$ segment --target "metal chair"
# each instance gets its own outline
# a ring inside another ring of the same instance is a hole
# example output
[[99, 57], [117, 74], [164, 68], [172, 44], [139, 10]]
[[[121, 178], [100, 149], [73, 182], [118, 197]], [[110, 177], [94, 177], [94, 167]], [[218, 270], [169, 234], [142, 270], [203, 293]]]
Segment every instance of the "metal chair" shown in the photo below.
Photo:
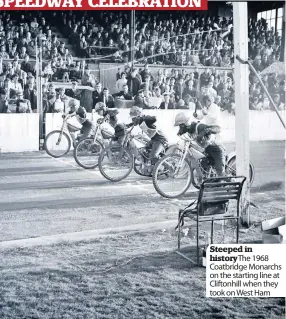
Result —
[[[195, 262], [182, 253], [180, 252], [181, 246], [181, 231], [184, 224], [184, 220], [186, 217], [196, 222], [196, 247], [197, 265], [199, 265], [199, 241], [200, 233], [199, 224], [205, 222], [211, 222], [211, 234], [210, 236], [211, 244], [213, 244], [214, 227], [214, 221], [229, 220], [236, 220], [236, 244], [239, 240], [240, 203], [241, 193], [246, 178], [242, 176], [238, 176], [236, 177], [224, 177], [207, 179], [202, 184], [199, 192], [198, 199], [194, 201], [184, 209], [179, 211], [178, 222], [176, 229], [178, 229], [178, 249], [177, 253], [183, 257], [193, 262]], [[227, 210], [231, 200], [238, 202], [236, 204], [236, 214]]]

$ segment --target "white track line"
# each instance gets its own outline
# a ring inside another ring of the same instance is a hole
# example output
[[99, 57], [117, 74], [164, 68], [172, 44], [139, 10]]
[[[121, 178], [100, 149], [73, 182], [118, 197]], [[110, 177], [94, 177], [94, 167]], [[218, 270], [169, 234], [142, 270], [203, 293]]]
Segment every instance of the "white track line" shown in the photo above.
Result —
[[66, 165], [70, 166], [74, 168], [79, 169], [89, 174], [93, 174], [98, 176], [102, 176], [101, 175], [99, 172], [92, 170], [87, 170], [83, 168], [78, 165], [73, 164], [69, 162], [65, 161], [61, 158], [55, 158], [48, 156], [48, 158], [52, 158], [52, 159], [62, 163]]
[[[51, 157], [52, 159], [62, 163], [69, 166], [76, 168], [76, 169], [80, 169], [86, 173], [91, 174], [95, 174], [93, 175], [99, 176], [103, 178], [100, 172], [92, 170], [86, 170], [79, 166], [65, 161], [61, 158], [55, 158]], [[135, 185], [131, 183], [128, 183], [124, 185], [124, 186], [131, 186], [141, 191], [146, 192], [146, 189], [139, 185]], [[118, 186], [121, 187], [123, 186], [123, 185]], [[150, 185], [145, 185], [148, 186]], [[49, 155], [48, 157], [50, 157]]]
[[[51, 157], [52, 159], [74, 168], [79, 169], [82, 171], [83, 171], [88, 174], [93, 174], [102, 178], [104, 178], [103, 177], [100, 172], [92, 170], [88, 170], [84, 169], [78, 165], [73, 164], [69, 162], [64, 161], [62, 158], [55, 158]], [[143, 185], [133, 184], [132, 182], [128, 182], [123, 185], [118, 184], [117, 186], [111, 186], [114, 187], [120, 187], [122, 188], [126, 186], [135, 188], [141, 191], [142, 192], [146, 193], [146, 191], [145, 187], [148, 187], [153, 184], [147, 184]], [[159, 195], [157, 194], [154, 189], [154, 194], [148, 194], [148, 196], [155, 196]], [[194, 193], [197, 191], [195, 190], [188, 190], [188, 192]], [[111, 182], [110, 181], [111, 184], [109, 185], [115, 185]], [[178, 199], [171, 199], [174, 200], [180, 200]], [[141, 194], [144, 195], [146, 194]]]

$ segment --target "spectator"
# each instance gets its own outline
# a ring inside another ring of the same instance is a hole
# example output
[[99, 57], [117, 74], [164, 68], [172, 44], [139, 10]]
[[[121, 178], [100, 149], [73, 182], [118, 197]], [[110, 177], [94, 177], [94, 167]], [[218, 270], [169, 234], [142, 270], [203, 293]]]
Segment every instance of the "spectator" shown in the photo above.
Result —
[[7, 95], [5, 89], [0, 89], [0, 113], [7, 113], [9, 112], [8, 105]]
[[190, 110], [191, 113], [194, 113], [196, 109], [196, 105], [193, 98], [188, 94], [184, 96], [184, 104], [186, 108]]
[[149, 64], [145, 64], [144, 69], [140, 74], [141, 76], [141, 81], [145, 82], [147, 81], [146, 78], [147, 76], [150, 82], [152, 78], [152, 76], [151, 72], [148, 65]]
[[114, 102], [114, 98], [109, 94], [109, 90], [107, 88], [103, 88], [102, 92], [99, 94], [98, 99], [96, 103], [98, 102], [102, 102], [109, 108], [114, 108], [115, 106]]
[[174, 88], [175, 92], [175, 96], [176, 100], [177, 101], [181, 100], [183, 97], [183, 93], [186, 87], [184, 83], [184, 79], [182, 78], [180, 78], [178, 82], [175, 86]]
[[152, 97], [152, 91], [150, 91], [147, 84], [144, 84], [142, 88], [144, 92], [144, 96], [148, 98], [148, 99]]
[[12, 81], [10, 82], [9, 87], [11, 91], [10, 96], [12, 97], [18, 94], [19, 93], [23, 93], [23, 89], [20, 83], [19, 82], [19, 76], [16, 74], [15, 73], [12, 77]]
[[174, 103], [170, 101], [170, 95], [168, 93], [164, 93], [163, 98], [164, 96], [164, 101], [160, 104], [159, 108], [162, 109], [175, 109], [175, 105]]
[[117, 98], [127, 100], [133, 100], [133, 99], [132, 95], [128, 92], [128, 86], [127, 84], [123, 85], [122, 90], [123, 91], [119, 91], [121, 92], [115, 94], [114, 96]]
[[153, 92], [153, 96], [161, 100], [162, 102], [163, 98], [161, 94], [161, 89], [159, 87], [155, 87]]
[[196, 96], [196, 91], [194, 87], [194, 83], [193, 80], [189, 80], [188, 83], [187, 87], [184, 88], [183, 95], [183, 99], [186, 95], [190, 95], [193, 98], [197, 97]]
[[29, 82], [27, 88], [24, 89], [23, 97], [30, 102], [31, 107], [31, 111], [34, 113], [38, 112], [37, 111], [37, 93], [34, 85], [33, 82]]
[[67, 89], [65, 93], [66, 95], [67, 96], [74, 99], [80, 100], [80, 92], [77, 87], [78, 83], [79, 82], [75, 79], [72, 80], [72, 85], [71, 89]]
[[58, 113], [57, 109], [56, 108], [56, 93], [53, 89], [53, 91], [50, 91], [48, 95], [48, 99], [43, 101], [43, 107], [44, 113]]
[[209, 94], [212, 98], [214, 100], [217, 95], [217, 91], [213, 88], [213, 82], [209, 82], [207, 86], [208, 96]]
[[119, 78], [116, 82], [116, 91], [119, 92], [123, 91], [123, 85], [124, 87], [127, 83], [126, 73], [124, 72], [122, 72], [121, 75], [120, 80]]
[[16, 105], [16, 113], [30, 113], [32, 112], [31, 107], [30, 101], [24, 98], [23, 96], [23, 92], [19, 91], [17, 92]]
[[152, 108], [149, 101], [149, 98], [144, 95], [144, 90], [140, 89], [142, 90], [139, 90], [135, 98], [135, 105], [141, 108], [146, 109]]
[[32, 72], [30, 73], [34, 74], [35, 69], [33, 65], [29, 62], [30, 58], [29, 60], [29, 55], [26, 55], [24, 60], [21, 64], [21, 69], [27, 73]]
[[70, 71], [69, 77], [77, 80], [81, 80], [82, 76], [82, 72], [80, 70], [80, 64], [77, 64], [74, 69]]
[[98, 81], [97, 80], [94, 74], [92, 74], [90, 69], [88, 68], [86, 68], [84, 73], [82, 77], [82, 85], [87, 85], [92, 87], [95, 88]]
[[9, 59], [9, 55], [6, 51], [6, 49], [5, 45], [2, 45], [0, 51], [1, 49], [0, 54], [0, 58], [5, 59]]
[[69, 100], [68, 96], [65, 94], [65, 88], [62, 87], [58, 89], [57, 100], [59, 100], [63, 102], [65, 102]]
[[200, 76], [200, 84], [203, 88], [203, 86], [207, 86], [209, 82], [211, 74], [210, 76], [210, 71], [207, 67], [202, 74]]
[[153, 83], [151, 81], [151, 77], [149, 74], [145, 76], [145, 82], [141, 83], [141, 89], [142, 89], [146, 88], [148, 91], [152, 91], [153, 85]]
[[127, 83], [130, 90], [130, 93], [134, 96], [136, 95], [140, 88], [141, 83], [137, 76], [137, 69], [135, 69], [131, 72], [131, 76], [129, 78]]
[[177, 102], [176, 107], [176, 108], [181, 109], [186, 109], [189, 107], [184, 103], [186, 102], [182, 99], [181, 99]]
[[95, 90], [93, 94], [93, 98], [94, 104], [95, 106], [98, 101], [99, 103], [99, 96], [101, 95], [102, 91], [102, 85], [101, 83], [97, 83]]
[[285, 104], [285, 98], [286, 86], [286, 82], [284, 78], [283, 81], [282, 79], [279, 85], [279, 93], [281, 98], [281, 102]]
[[275, 104], [279, 111], [280, 110], [285, 110], [285, 101], [281, 101], [280, 96], [279, 94], [275, 94], [273, 98], [273, 100]]

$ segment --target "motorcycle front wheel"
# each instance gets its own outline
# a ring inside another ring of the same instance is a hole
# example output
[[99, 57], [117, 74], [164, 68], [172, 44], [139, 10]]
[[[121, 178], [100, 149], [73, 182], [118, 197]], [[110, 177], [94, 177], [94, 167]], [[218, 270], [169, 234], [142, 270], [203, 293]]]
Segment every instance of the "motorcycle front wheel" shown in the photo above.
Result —
[[99, 170], [103, 177], [113, 182], [118, 182], [124, 179], [129, 176], [133, 169], [134, 165], [134, 157], [129, 149], [124, 149], [120, 146], [116, 145], [112, 145], [105, 148], [101, 153], [98, 160], [98, 166]]
[[77, 145], [74, 150], [74, 158], [77, 164], [80, 166], [85, 169], [93, 169], [97, 167], [98, 165], [98, 159], [101, 152], [103, 148], [103, 146], [101, 142], [97, 140], [94, 140], [94, 138], [88, 137], [89, 138], [82, 139]]
[[165, 156], [159, 160], [156, 164], [154, 168], [152, 177], [153, 183], [155, 189], [162, 197], [169, 198], [176, 198], [182, 196], [189, 188], [191, 184], [191, 166], [190, 162], [186, 158], [182, 163], [181, 159], [182, 157], [176, 154], [171, 154]]
[[48, 133], [45, 139], [44, 146], [45, 151], [46, 150], [47, 154], [55, 158], [59, 158], [65, 156], [69, 151], [71, 147], [71, 142], [70, 138], [66, 132], [62, 132], [61, 130], [56, 130], [49, 133]]

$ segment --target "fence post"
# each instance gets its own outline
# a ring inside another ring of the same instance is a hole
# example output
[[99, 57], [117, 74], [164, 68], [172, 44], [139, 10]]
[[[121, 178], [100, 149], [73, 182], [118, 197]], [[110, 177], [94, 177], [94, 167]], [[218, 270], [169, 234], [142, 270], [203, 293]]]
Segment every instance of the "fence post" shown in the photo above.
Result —
[[[247, 64], [242, 64], [235, 58], [235, 101], [236, 105], [235, 118], [236, 158], [236, 167], [237, 175], [246, 177], [247, 179], [241, 195], [241, 222], [245, 225], [250, 226], [250, 220], [249, 210], [250, 198], [249, 173], [249, 69]], [[234, 33], [234, 46], [235, 56], [238, 55], [244, 60], [248, 60], [248, 13], [247, 2], [234, 2], [233, 5]]]
[[36, 40], [36, 73], [37, 93], [37, 111], [39, 115], [39, 150], [42, 150], [44, 142], [44, 116], [43, 112], [42, 93], [42, 58], [41, 53], [42, 55], [41, 46], [41, 39], [39, 39], [39, 47]]

